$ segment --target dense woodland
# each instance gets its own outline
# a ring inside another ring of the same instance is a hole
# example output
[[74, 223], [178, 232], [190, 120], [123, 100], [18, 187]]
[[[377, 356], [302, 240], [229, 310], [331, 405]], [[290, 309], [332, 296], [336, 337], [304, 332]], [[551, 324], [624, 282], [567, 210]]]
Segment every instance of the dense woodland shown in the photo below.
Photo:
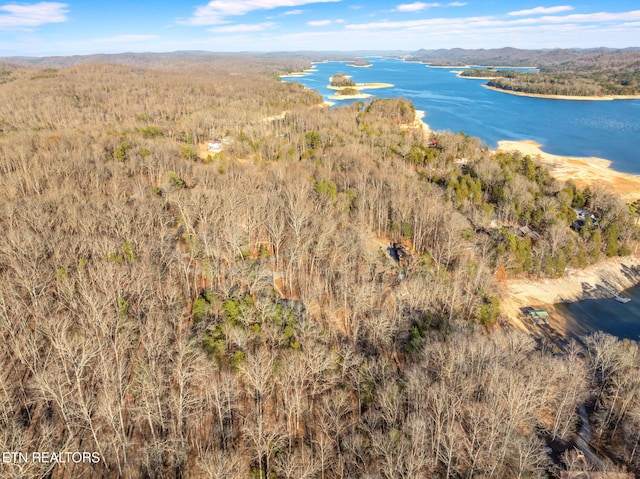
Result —
[[[154, 62], [145, 68], [97, 63], [67, 67], [6, 67], [12, 80], [0, 85], [0, 220], [3, 233], [0, 240], [0, 448], [4, 451], [98, 451], [100, 463], [0, 463], [2, 478], [301, 478], [560, 477], [561, 472], [592, 470], [640, 472], [640, 351], [637, 343], [597, 334], [563, 346], [537, 343], [532, 337], [513, 331], [499, 317], [500, 289], [494, 274], [561, 276], [567, 266], [582, 267], [603, 257], [627, 254], [638, 242], [638, 229], [628, 207], [610, 192], [557, 183], [536, 160], [516, 153], [492, 153], [480, 141], [458, 132], [427, 135], [414, 126], [414, 106], [400, 98], [328, 110], [318, 95], [273, 75], [295, 65], [225, 57], [206, 63], [185, 59], [178, 69]], [[575, 451], [580, 409], [589, 415], [597, 459], [583, 458]], [[574, 231], [575, 207], [588, 207], [598, 218]], [[216, 139], [224, 146], [221, 153], [201, 153], [198, 144]]]
[[476, 64], [490, 66], [531, 66], [539, 68], [539, 73], [529, 72], [489, 70], [471, 70], [462, 73], [462, 76], [482, 76], [492, 78], [488, 85], [501, 89], [532, 94], [542, 94], [575, 96], [640, 95], [640, 49], [591, 49], [521, 50], [510, 48], [491, 50], [464, 50], [460, 49], [428, 51], [420, 51], [410, 58], [435, 64], [460, 65]]

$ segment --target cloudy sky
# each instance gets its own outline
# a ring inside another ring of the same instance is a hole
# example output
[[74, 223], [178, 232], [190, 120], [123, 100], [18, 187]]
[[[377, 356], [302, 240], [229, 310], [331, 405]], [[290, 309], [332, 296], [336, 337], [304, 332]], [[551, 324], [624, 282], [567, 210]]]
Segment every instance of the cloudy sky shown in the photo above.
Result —
[[0, 2], [0, 56], [19, 55], [41, 56], [98, 53], [192, 50], [228, 51], [345, 50], [407, 50], [443, 48], [490, 48], [508, 46], [523, 48], [588, 47], [619, 47], [640, 46], [640, 2], [636, 0], [582, 0], [578, 3], [516, 0], [474, 0], [403, 3], [375, 0], [213, 0], [208, 3], [185, 0], [163, 1], [139, 0], [65, 0], [53, 2]]

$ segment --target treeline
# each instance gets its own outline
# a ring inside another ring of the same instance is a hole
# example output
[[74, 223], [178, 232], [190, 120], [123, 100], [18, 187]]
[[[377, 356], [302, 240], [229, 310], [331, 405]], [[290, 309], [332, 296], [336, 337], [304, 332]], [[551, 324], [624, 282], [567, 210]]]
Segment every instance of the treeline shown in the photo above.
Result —
[[505, 48], [497, 50], [443, 50], [430, 52], [424, 51], [417, 53], [413, 58], [431, 63], [441, 61], [465, 65], [472, 64], [499, 66], [534, 66], [539, 68], [540, 73], [489, 69], [473, 69], [462, 72], [460, 76], [486, 77], [491, 79], [488, 85], [500, 89], [532, 94], [576, 96], [640, 95], [640, 49], [613, 50], [609, 49], [565, 50], [522, 50]]
[[357, 59], [348, 63], [349, 66], [360, 67], [367, 67], [373, 65], [368, 60], [362, 59]]
[[589, 73], [595, 70], [604, 70], [614, 72], [622, 72], [637, 71], [640, 66], [640, 49], [636, 48], [618, 49], [601, 48], [591, 49], [571, 49], [529, 50], [507, 47], [499, 49], [461, 49], [419, 50], [410, 56], [409, 60], [426, 62], [430, 64], [457, 65], [511, 66], [522, 67], [536, 66], [545, 71], [569, 71]]
[[342, 73], [337, 73], [331, 77], [330, 85], [334, 87], [353, 87], [356, 85], [354, 81], [349, 78], [346, 74]]
[[640, 73], [636, 72], [623, 74], [599, 72], [588, 75], [581, 75], [565, 73], [547, 73], [525, 72], [513, 70], [498, 70], [470, 69], [459, 73], [463, 77], [481, 77], [490, 79], [488, 85], [500, 89], [525, 93], [536, 94], [576, 96], [633, 95], [640, 95]]
[[[332, 110], [321, 108], [321, 97], [296, 85], [273, 80], [272, 69], [233, 63], [211, 66], [193, 65], [179, 70], [95, 64], [56, 69], [46, 77], [26, 68], [23, 78], [1, 85], [0, 188], [0, 361], [3, 366], [0, 393], [0, 445], [4, 451], [91, 451], [100, 454], [100, 463], [2, 463], [2, 475], [27, 478], [108, 477], [137, 478], [185, 477], [248, 478], [549, 477], [565, 471], [640, 469], [637, 346], [599, 335], [556, 355], [538, 349], [532, 338], [513, 332], [480, 333], [482, 325], [494, 325], [499, 315], [493, 272], [503, 264], [512, 272], [556, 275], [582, 246], [587, 264], [597, 254], [623, 254], [638, 234], [626, 208], [611, 194], [559, 184], [532, 158], [503, 153], [494, 156], [479, 140], [460, 134], [425, 134], [412, 126], [414, 107], [404, 100], [384, 100]], [[599, 446], [611, 459], [589, 465], [574, 455], [579, 405], [586, 404]], [[574, 206], [589, 206], [598, 216], [598, 223], [573, 232]], [[199, 160], [197, 143], [222, 137], [223, 152]], [[389, 242], [401, 244], [409, 254], [396, 262], [385, 251]], [[537, 240], [520, 232], [523, 225], [540, 234]]]
[[509, 75], [505, 74], [497, 75], [502, 78], [492, 78], [487, 85], [500, 89], [525, 93], [536, 94], [578, 96], [599, 96], [612, 95], [629, 96], [640, 95], [640, 71], [620, 74], [605, 72], [598, 72], [587, 75], [560, 73], [538, 73], [514, 72]]
[[470, 77], [493, 78], [499, 77], [502, 78], [513, 78], [517, 75], [515, 70], [506, 70], [484, 69], [477, 69], [468, 69], [460, 72], [459, 75], [463, 77]]

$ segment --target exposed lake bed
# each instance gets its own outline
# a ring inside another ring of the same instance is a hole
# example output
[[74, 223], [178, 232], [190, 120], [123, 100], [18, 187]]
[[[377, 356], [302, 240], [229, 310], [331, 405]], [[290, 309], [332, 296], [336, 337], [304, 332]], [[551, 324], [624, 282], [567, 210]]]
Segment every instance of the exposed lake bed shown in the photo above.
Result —
[[[522, 319], [522, 309], [530, 307], [547, 311], [549, 315], [549, 327], [562, 336], [575, 338], [600, 330], [624, 338], [639, 340], [640, 334], [640, 259], [632, 256], [620, 258], [611, 258], [581, 270], [569, 270], [564, 277], [545, 279], [509, 279], [503, 282], [502, 291], [504, 298], [501, 304], [503, 313], [513, 326], [538, 336], [544, 336], [545, 328]], [[616, 294], [631, 298], [631, 302], [623, 304], [613, 299]]]

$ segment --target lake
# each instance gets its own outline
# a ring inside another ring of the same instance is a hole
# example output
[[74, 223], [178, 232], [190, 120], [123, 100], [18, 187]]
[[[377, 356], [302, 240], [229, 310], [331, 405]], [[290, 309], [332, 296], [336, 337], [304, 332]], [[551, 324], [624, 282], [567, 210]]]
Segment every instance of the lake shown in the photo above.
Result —
[[583, 335], [593, 331], [600, 330], [618, 337], [640, 341], [640, 285], [623, 292], [623, 295], [629, 297], [633, 300], [625, 305], [612, 299], [599, 299], [579, 301], [574, 303], [561, 304], [555, 305], [561, 313], [570, 315], [566, 325], [567, 333], [571, 335]]
[[[340, 72], [350, 75], [356, 83], [392, 83], [392, 88], [365, 90], [378, 98], [403, 97], [412, 101], [417, 109], [425, 111], [424, 121], [434, 130], [462, 131], [469, 135], [481, 138], [491, 147], [496, 148], [499, 140], [534, 140], [550, 153], [570, 156], [599, 157], [612, 160], [614, 169], [630, 173], [640, 174], [640, 100], [588, 101], [555, 100], [516, 96], [482, 88], [487, 81], [459, 78], [451, 71], [457, 68], [432, 68], [423, 64], [396, 59], [368, 58], [373, 65], [367, 68], [350, 67], [346, 62], [315, 63], [313, 70], [302, 77], [283, 79], [300, 83], [318, 92], [326, 99], [335, 92], [327, 88], [330, 76]], [[601, 330], [622, 338], [640, 339], [640, 286], [624, 292], [633, 300], [625, 305], [610, 299], [590, 300], [556, 306], [569, 317], [566, 331], [573, 336]], [[338, 101], [336, 106], [352, 103], [357, 100]]]
[[[488, 81], [459, 78], [451, 71], [457, 68], [433, 68], [417, 62], [407, 62], [399, 59], [369, 58], [373, 66], [366, 68], [352, 67], [344, 62], [315, 63], [312, 71], [302, 77], [282, 79], [301, 83], [308, 88], [317, 91], [326, 99], [335, 92], [327, 88], [330, 76], [340, 72], [350, 75], [355, 83], [392, 83], [392, 88], [365, 90], [377, 98], [403, 97], [412, 101], [418, 110], [425, 111], [424, 121], [434, 130], [462, 131], [469, 135], [481, 138], [492, 148], [496, 148], [499, 140], [532, 140], [542, 145], [544, 151], [554, 154], [587, 157], [594, 156], [611, 160], [613, 168], [619, 171], [640, 174], [640, 100], [590, 101], [559, 100], [524, 97], [493, 91], [482, 87]], [[354, 102], [347, 100], [337, 101], [337, 106]]]

